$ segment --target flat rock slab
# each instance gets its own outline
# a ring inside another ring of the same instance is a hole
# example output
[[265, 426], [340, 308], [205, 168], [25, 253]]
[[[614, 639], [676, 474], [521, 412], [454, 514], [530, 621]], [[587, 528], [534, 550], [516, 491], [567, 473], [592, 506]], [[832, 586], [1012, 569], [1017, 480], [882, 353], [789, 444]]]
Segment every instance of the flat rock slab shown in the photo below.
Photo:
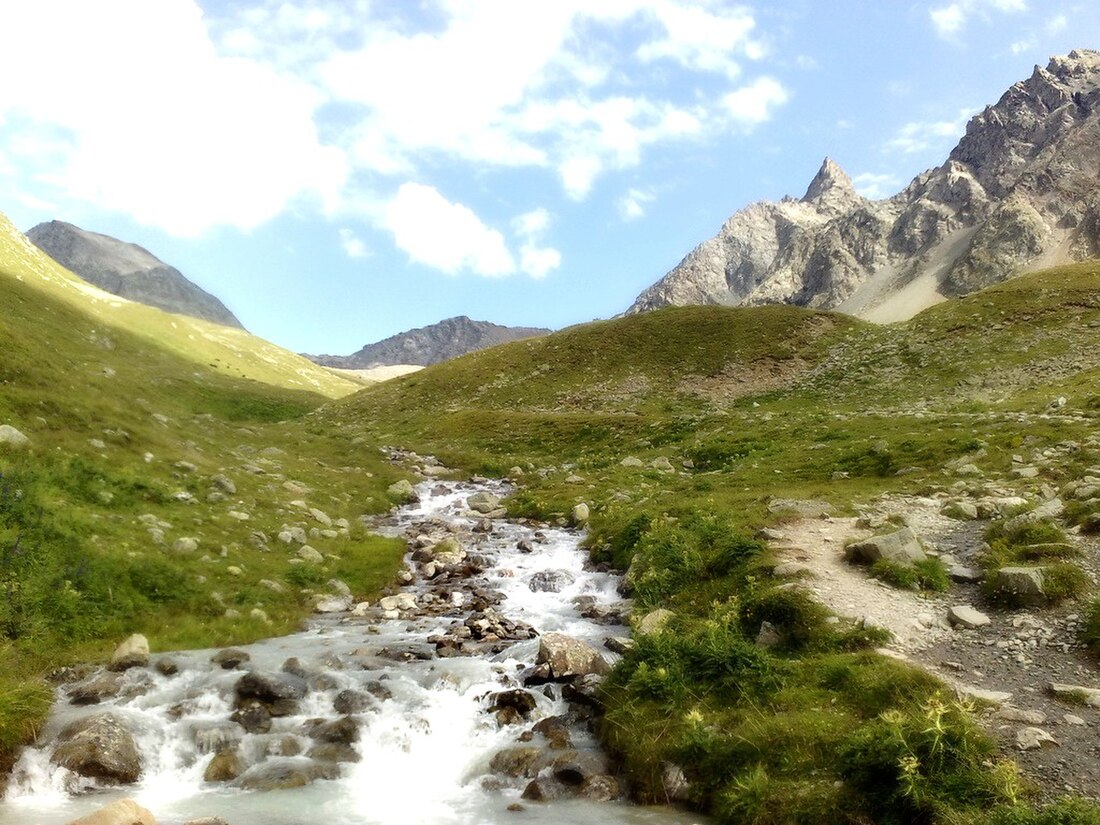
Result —
[[895, 532], [879, 536], [873, 536], [865, 540], [851, 544], [845, 550], [845, 556], [849, 561], [871, 564], [882, 559], [908, 566], [920, 561], [924, 561], [927, 557], [916, 536], [910, 528], [904, 528]]
[[1100, 707], [1100, 689], [1068, 684], [1051, 682], [1047, 690], [1056, 698], [1071, 702], [1082, 704], [1091, 707]]
[[948, 620], [954, 626], [972, 629], [991, 624], [988, 616], [969, 605], [960, 605], [958, 606], [952, 606], [948, 611]]

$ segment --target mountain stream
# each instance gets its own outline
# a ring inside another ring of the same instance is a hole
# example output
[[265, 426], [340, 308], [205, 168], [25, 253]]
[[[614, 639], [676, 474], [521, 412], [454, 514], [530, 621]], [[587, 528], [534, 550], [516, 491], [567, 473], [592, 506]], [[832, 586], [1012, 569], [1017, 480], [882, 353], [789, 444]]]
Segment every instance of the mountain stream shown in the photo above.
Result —
[[[220, 816], [232, 825], [432, 825], [517, 822], [685, 825], [700, 818], [666, 808], [644, 808], [604, 797], [620, 796], [587, 725], [584, 703], [566, 701], [561, 684], [537, 678], [538, 634], [560, 633], [604, 650], [605, 639], [628, 635], [617, 619], [617, 576], [590, 570], [575, 531], [484, 518], [466, 507], [469, 496], [479, 492], [504, 495], [502, 484], [428, 481], [418, 486], [419, 503], [404, 506], [380, 524], [378, 531], [409, 538], [414, 549], [406, 558], [409, 581], [393, 599], [356, 617], [345, 613], [313, 619], [306, 631], [238, 648], [249, 656], [236, 668], [212, 662], [213, 650], [154, 655], [150, 667], [125, 670], [117, 695], [91, 705], [71, 704], [72, 686], [63, 686], [39, 746], [24, 751], [0, 807], [0, 825], [61, 825], [119, 798], [132, 797], [153, 812], [161, 825], [175, 825], [197, 817]], [[104, 712], [116, 716], [133, 735], [142, 769], [135, 784], [104, 787], [50, 761], [63, 728]], [[250, 671], [290, 690], [290, 701], [276, 701], [257, 715], [241, 710], [241, 681]], [[460, 542], [464, 573], [436, 564], [424, 549], [448, 536]], [[213, 783], [203, 779], [213, 759], [226, 752], [239, 777]], [[521, 798], [533, 781], [547, 802]]]

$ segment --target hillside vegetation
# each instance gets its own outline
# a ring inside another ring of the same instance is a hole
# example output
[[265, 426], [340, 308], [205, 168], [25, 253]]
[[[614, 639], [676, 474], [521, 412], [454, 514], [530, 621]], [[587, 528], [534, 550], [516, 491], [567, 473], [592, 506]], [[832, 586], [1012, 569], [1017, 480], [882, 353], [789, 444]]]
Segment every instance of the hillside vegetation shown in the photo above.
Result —
[[[349, 438], [401, 444], [473, 471], [514, 476], [523, 485], [509, 503], [511, 514], [567, 519], [576, 503], [590, 504], [589, 542], [595, 559], [629, 570], [639, 615], [659, 606], [675, 611], [668, 630], [641, 636], [605, 689], [604, 740], [619, 756], [641, 800], [667, 799], [667, 765], [684, 766], [692, 802], [729, 823], [1100, 822], [1100, 813], [1075, 801], [1038, 812], [1022, 802], [1034, 789], [937, 678], [871, 652], [883, 639], [880, 629], [827, 621], [828, 611], [772, 575], [771, 550], [752, 536], [791, 517], [799, 501], [823, 502], [838, 514], [853, 513], [885, 494], [941, 495], [969, 502], [993, 490], [1012, 490], [1034, 505], [1100, 463], [1100, 442], [1093, 436], [1100, 402], [1100, 264], [1092, 262], [1030, 275], [927, 311], [904, 324], [880, 328], [837, 315], [779, 306], [750, 309], [689, 306], [588, 325], [457, 359], [328, 405], [314, 419]], [[1067, 563], [1065, 595], [1084, 596], [1085, 574]], [[778, 632], [782, 643], [766, 650], [753, 643], [765, 620]], [[1023, 459], [1041, 465], [1035, 476], [1012, 473]]]
[[[315, 594], [328, 593], [338, 578], [359, 598], [371, 597], [393, 579], [404, 545], [367, 533], [358, 516], [390, 507], [385, 489], [400, 476], [375, 447], [354, 450], [309, 423], [309, 414], [326, 400], [317, 392], [266, 383], [233, 374], [252, 362], [239, 358], [232, 369], [220, 369], [179, 356], [203, 322], [178, 319], [138, 305], [117, 325], [113, 309], [93, 304], [88, 311], [56, 292], [77, 288], [55, 271], [50, 289], [21, 269], [0, 273], [0, 422], [27, 438], [24, 446], [0, 444], [0, 667], [0, 763], [40, 725], [52, 695], [39, 676], [52, 667], [89, 658], [101, 660], [129, 633], [146, 633], [155, 651], [239, 643], [292, 630], [313, 608]], [[290, 385], [297, 381], [278, 363], [256, 373]], [[135, 319], [150, 323], [143, 335], [130, 330]], [[158, 343], [161, 328], [176, 330]], [[265, 350], [251, 350], [258, 366]]]
[[17, 280], [43, 294], [66, 303], [80, 312], [113, 328], [123, 330], [158, 345], [182, 359], [234, 377], [248, 378], [278, 387], [311, 391], [332, 398], [348, 394], [359, 388], [358, 384], [244, 331], [186, 316], [172, 314], [121, 298], [99, 289], [69, 272], [36, 247], [0, 213], [0, 278]]

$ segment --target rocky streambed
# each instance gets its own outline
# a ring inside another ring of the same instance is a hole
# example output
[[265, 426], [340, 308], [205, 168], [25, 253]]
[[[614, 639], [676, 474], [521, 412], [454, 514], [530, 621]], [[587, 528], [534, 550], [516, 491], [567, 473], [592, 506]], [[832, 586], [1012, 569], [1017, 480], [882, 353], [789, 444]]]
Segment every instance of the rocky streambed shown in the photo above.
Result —
[[497, 483], [426, 482], [415, 489], [419, 499], [377, 525], [379, 530], [406, 537], [410, 548], [401, 590], [373, 604], [319, 618], [304, 632], [232, 650], [210, 650], [154, 655], [147, 664], [92, 672], [61, 686], [54, 712], [36, 747], [22, 754], [0, 808], [0, 825], [65, 823], [123, 797], [134, 798], [168, 824], [217, 815], [234, 825], [297, 825], [307, 823], [486, 823], [523, 820], [536, 822], [683, 823], [699, 819], [677, 811], [632, 806], [590, 731], [593, 692], [628, 635], [622, 623], [629, 607], [617, 594], [617, 576], [590, 569], [574, 531], [507, 521], [495, 503], [507, 490]]

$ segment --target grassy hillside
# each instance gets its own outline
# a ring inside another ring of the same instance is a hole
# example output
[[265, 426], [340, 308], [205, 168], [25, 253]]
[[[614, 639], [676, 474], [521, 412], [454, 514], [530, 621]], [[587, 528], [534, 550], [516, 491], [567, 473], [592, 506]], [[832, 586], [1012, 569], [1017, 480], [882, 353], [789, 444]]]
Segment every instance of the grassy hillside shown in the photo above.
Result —
[[[595, 557], [632, 570], [639, 612], [660, 606], [675, 610], [672, 632], [643, 637], [609, 682], [603, 736], [620, 757], [641, 799], [663, 799], [663, 765], [682, 764], [691, 782], [693, 802], [729, 823], [1100, 822], [1100, 812], [1073, 803], [1040, 813], [1016, 803], [1028, 789], [963, 708], [926, 674], [869, 652], [882, 639], [874, 630], [824, 621], [827, 611], [770, 576], [769, 550], [751, 536], [789, 517], [782, 499], [824, 499], [843, 515], [886, 493], [977, 497], [989, 490], [1014, 491], [1035, 502], [1100, 462], [1095, 430], [1100, 401], [1100, 264], [1093, 262], [1021, 277], [996, 288], [930, 309], [905, 324], [879, 327], [835, 315], [784, 307], [749, 308], [688, 307], [592, 324], [454, 360], [328, 405], [314, 418], [347, 437], [398, 443], [477, 471], [520, 475], [523, 487], [510, 503], [511, 513], [567, 519], [574, 504], [585, 501], [592, 509], [589, 539]], [[1011, 470], [1020, 456], [1066, 455], [1065, 460], [1043, 461], [1037, 478], [1017, 478]], [[764, 619], [780, 630], [784, 643], [767, 651], [753, 643]], [[953, 467], [975, 465], [978, 476], [961, 479]]]
[[[104, 292], [67, 271], [27, 240], [4, 215], [0, 215], [0, 278], [17, 280], [46, 295], [64, 302], [113, 329], [124, 330], [152, 342], [183, 359], [234, 377], [248, 378], [278, 387], [311, 391], [332, 398], [348, 394], [359, 388], [358, 384], [242, 330], [233, 329], [186, 316], [175, 315]], [[104, 338], [110, 339], [110, 332], [103, 331]]]
[[[293, 629], [312, 608], [312, 593], [326, 592], [329, 579], [342, 579], [358, 597], [370, 597], [391, 580], [404, 545], [367, 534], [357, 517], [389, 508], [384, 489], [400, 475], [374, 448], [350, 446], [311, 423], [310, 415], [326, 398], [317, 392], [268, 384], [180, 357], [175, 350], [186, 346], [184, 331], [161, 346], [152, 324], [171, 317], [133, 304], [134, 317], [150, 323], [142, 335], [114, 323], [113, 310], [101, 306], [87, 313], [25, 273], [23, 277], [0, 276], [0, 424], [13, 426], [29, 439], [25, 448], [0, 447], [0, 662], [0, 763], [6, 750], [40, 723], [50, 696], [37, 675], [57, 664], [105, 656], [128, 633], [145, 632], [155, 650], [241, 642]], [[301, 540], [281, 541], [280, 532], [299, 527], [324, 561], [297, 563]], [[285, 385], [295, 382], [277, 362], [266, 374]], [[335, 522], [331, 527], [309, 511], [316, 508]]]

